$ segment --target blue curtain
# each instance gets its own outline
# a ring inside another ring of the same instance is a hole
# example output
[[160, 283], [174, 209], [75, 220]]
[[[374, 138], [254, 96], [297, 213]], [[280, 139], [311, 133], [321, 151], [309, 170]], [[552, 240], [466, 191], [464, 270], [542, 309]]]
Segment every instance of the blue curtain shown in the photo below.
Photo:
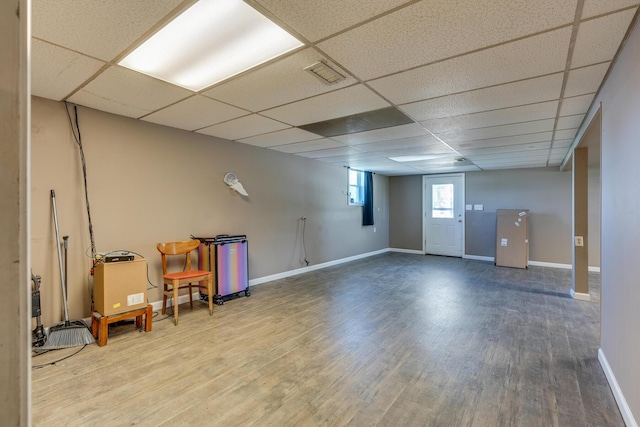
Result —
[[374, 225], [373, 193], [373, 173], [365, 170], [364, 175], [364, 195], [363, 214], [363, 218], [362, 225], [367, 226]]

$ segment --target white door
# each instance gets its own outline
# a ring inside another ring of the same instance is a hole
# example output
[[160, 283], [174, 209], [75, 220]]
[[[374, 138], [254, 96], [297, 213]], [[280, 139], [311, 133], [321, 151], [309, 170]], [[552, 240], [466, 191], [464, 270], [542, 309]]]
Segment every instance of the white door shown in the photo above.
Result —
[[464, 174], [447, 174], [449, 175], [423, 176], [423, 207], [424, 253], [429, 254], [463, 257], [464, 218]]

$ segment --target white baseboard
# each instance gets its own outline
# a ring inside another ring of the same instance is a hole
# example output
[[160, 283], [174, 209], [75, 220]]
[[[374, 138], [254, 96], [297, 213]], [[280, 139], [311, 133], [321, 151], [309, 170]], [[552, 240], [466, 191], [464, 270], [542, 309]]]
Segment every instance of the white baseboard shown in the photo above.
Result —
[[487, 256], [469, 255], [466, 254], [462, 256], [465, 259], [477, 260], [481, 261], [485, 261], [494, 262], [496, 258]]
[[423, 255], [424, 255], [424, 252], [420, 250], [416, 250], [397, 248], [389, 248], [390, 253], [391, 252], [412, 254]]
[[575, 292], [572, 288], [570, 291], [570, 294], [573, 299], [585, 301], [590, 301], [591, 299], [590, 294], [586, 293]]
[[598, 359], [604, 372], [615, 399], [624, 421], [627, 427], [639, 427], [629, 407], [621, 389], [601, 347], [598, 351]]

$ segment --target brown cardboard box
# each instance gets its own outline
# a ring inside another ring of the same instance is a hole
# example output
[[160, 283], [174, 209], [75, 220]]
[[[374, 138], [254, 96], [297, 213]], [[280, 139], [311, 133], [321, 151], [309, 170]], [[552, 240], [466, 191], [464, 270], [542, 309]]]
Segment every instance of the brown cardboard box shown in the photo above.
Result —
[[147, 268], [145, 259], [137, 258], [132, 261], [126, 261], [107, 263], [100, 263], [95, 266], [94, 273], [94, 296], [95, 310], [104, 316], [122, 313], [147, 306], [146, 286], [147, 282]]
[[530, 215], [528, 210], [512, 210], [500, 209], [496, 211], [497, 222], [496, 231], [496, 251], [495, 264], [498, 266], [503, 266], [521, 268], [527, 268], [529, 255], [529, 223]]

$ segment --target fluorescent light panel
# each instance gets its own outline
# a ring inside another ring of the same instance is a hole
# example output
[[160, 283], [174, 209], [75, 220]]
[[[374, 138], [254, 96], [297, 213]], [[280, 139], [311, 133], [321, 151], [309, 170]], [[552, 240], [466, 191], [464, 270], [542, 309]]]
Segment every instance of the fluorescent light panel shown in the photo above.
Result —
[[198, 91], [263, 63], [301, 46], [301, 42], [241, 0], [200, 0], [168, 24], [119, 62], [120, 65], [194, 91]]

